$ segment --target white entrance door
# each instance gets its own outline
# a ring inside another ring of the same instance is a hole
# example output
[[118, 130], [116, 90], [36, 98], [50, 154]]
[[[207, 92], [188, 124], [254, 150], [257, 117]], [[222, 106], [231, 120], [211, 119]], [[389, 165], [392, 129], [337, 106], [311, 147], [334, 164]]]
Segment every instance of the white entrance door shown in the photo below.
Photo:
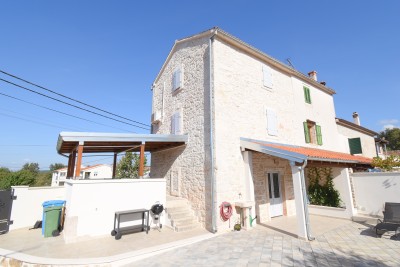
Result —
[[280, 177], [278, 173], [268, 173], [268, 178], [267, 176], [268, 182], [269, 197], [270, 203], [270, 215], [271, 217], [282, 216], [283, 214], [283, 208], [281, 192], [280, 183]]

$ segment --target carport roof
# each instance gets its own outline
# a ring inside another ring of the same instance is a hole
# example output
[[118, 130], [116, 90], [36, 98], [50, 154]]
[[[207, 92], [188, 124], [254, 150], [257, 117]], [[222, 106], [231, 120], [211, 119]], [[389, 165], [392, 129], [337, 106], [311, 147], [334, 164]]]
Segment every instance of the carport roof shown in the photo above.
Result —
[[94, 153], [111, 152], [118, 153], [126, 151], [139, 152], [141, 144], [145, 144], [145, 151], [154, 152], [184, 145], [187, 143], [188, 139], [187, 135], [171, 135], [149, 134], [135, 134], [113, 133], [74, 132], [61, 132], [59, 135], [56, 149], [58, 153], [71, 153], [79, 145], [83, 145], [83, 153]]
[[330, 163], [334, 163], [343, 165], [347, 165], [347, 167], [370, 166], [372, 159], [365, 157], [361, 156], [357, 156], [345, 153], [326, 150], [283, 144], [250, 139], [245, 138], [241, 138], [241, 147], [245, 149], [256, 151], [270, 155], [282, 158], [299, 163], [301, 163], [307, 160], [312, 163], [321, 162], [327, 165]]

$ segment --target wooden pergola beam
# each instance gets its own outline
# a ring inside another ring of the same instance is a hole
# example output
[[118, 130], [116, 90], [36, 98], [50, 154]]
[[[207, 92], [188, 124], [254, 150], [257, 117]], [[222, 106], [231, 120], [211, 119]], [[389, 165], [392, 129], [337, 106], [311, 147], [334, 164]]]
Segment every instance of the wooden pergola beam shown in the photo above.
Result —
[[141, 148], [140, 146], [140, 151], [139, 168], [139, 177], [142, 178], [143, 178], [144, 174], [144, 155], [145, 147], [145, 143], [142, 143]]
[[116, 173], [117, 159], [117, 155], [119, 154], [115, 153], [114, 152], [113, 163], [113, 167], [112, 178], [115, 178], [116, 177]]
[[79, 179], [77, 178], [80, 177], [81, 167], [82, 162], [83, 146], [84, 146], [83, 143], [79, 143], [77, 151], [77, 159], [75, 173], [75, 179]]

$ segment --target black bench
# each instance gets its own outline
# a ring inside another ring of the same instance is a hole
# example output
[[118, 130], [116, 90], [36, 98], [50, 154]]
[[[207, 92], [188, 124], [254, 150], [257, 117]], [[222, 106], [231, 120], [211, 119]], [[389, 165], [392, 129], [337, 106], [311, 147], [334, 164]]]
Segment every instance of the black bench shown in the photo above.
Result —
[[377, 237], [381, 237], [385, 232], [391, 231], [395, 231], [395, 235], [397, 235], [400, 231], [400, 203], [396, 203], [386, 202], [385, 205], [385, 209], [383, 212], [384, 216], [383, 221], [379, 219], [378, 218], [378, 223], [375, 227]]
[[[111, 232], [112, 237], [114, 235], [116, 240], [119, 240], [122, 236], [122, 234], [125, 234], [134, 232], [138, 230], [144, 231], [146, 228], [146, 234], [148, 234], [149, 226], [149, 210], [145, 209], [134, 209], [136, 210], [131, 210], [121, 211], [115, 212], [114, 221], [114, 228]], [[120, 227], [121, 217], [121, 216], [134, 215], [136, 214], [141, 214], [142, 223], [141, 225], [137, 225], [124, 227]]]

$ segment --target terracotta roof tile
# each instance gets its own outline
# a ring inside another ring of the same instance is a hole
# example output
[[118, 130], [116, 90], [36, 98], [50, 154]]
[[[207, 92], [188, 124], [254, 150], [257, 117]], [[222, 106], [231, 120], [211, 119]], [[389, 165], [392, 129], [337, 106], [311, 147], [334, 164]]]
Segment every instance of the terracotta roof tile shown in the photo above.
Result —
[[323, 159], [335, 161], [339, 160], [342, 161], [352, 161], [360, 163], [369, 164], [373, 161], [371, 158], [361, 156], [357, 156], [345, 153], [337, 152], [326, 150], [296, 146], [291, 146], [280, 144], [263, 143], [259, 142], [253, 142], [262, 145], [284, 150], [301, 154], [306, 156], [310, 159]]

